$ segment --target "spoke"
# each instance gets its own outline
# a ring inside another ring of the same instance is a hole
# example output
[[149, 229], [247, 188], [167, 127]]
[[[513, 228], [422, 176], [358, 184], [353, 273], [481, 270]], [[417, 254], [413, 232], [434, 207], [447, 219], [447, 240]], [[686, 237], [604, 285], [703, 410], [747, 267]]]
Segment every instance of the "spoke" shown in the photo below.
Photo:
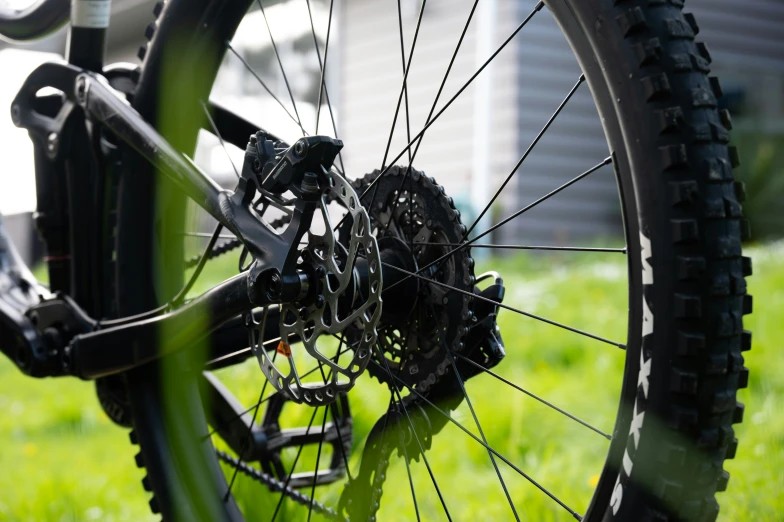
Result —
[[[323, 64], [319, 58], [320, 66], [320, 79], [317, 103], [316, 120], [316, 134], [318, 134], [319, 123], [320, 119], [320, 111], [322, 103], [322, 92], [325, 91], [325, 75], [328, 58], [329, 44], [333, 14], [334, 0], [330, 0], [330, 5], [328, 23], [325, 45], [325, 51]], [[332, 110], [330, 105], [329, 110], [332, 116]], [[309, 0], [308, 1], [308, 10], [310, 10]], [[311, 18], [311, 25], [312, 23], [312, 16]], [[318, 44], [317, 47], [318, 52]]]
[[[324, 68], [322, 62], [321, 55], [315, 30], [311, 9], [310, 0], [306, 0], [310, 22], [312, 35], [320, 69]], [[337, 129], [333, 111], [327, 86], [324, 83], [324, 92], [329, 112], [333, 130], [336, 139], [340, 139]], [[342, 157], [342, 151], [338, 151], [338, 157], [343, 173], [345, 169]]]
[[[319, 441], [316, 463], [315, 465], [313, 481], [311, 489], [310, 501], [307, 520], [310, 522], [313, 508], [315, 490], [317, 479], [319, 466], [323, 443], [328, 408], [324, 407], [324, 411], [322, 425], [321, 437]], [[338, 424], [336, 420], [334, 424]]]
[[487, 212], [511, 179], [518, 171], [521, 166], [528, 157], [555, 120], [560, 114], [585, 80], [585, 74], [581, 75], [576, 83], [562, 102], [533, 141], [493, 196], [473, 223], [463, 235], [464, 240], [471, 233]]
[[[180, 235], [185, 236], [192, 237], [207, 238], [211, 238], [213, 235], [213, 233], [199, 232], [181, 232]], [[218, 239], [232, 239], [230, 240], [236, 239], [236, 236], [232, 234], [231, 235], [227, 234], [220, 234]]]
[[416, 45], [423, 15], [426, 6], [427, 0], [423, 0], [420, 9], [410, 52], [409, 53], [408, 61], [404, 68], [404, 75], [392, 123], [390, 130], [387, 144], [382, 162], [382, 169], [386, 167], [386, 163], [395, 129], [403, 97], [406, 91], [407, 79], [410, 69], [414, 52]]
[[470, 359], [458, 353], [452, 352], [452, 355], [457, 357], [466, 362], [472, 365], [478, 369], [490, 375], [534, 399], [560, 413], [602, 436], [608, 440], [612, 440], [612, 436], [604, 432], [542, 398], [528, 391], [505, 378], [497, 374], [491, 370], [484, 367]]
[[624, 344], [612, 341], [607, 339], [557, 322], [504, 304], [464, 290], [446, 284], [420, 275], [395, 266], [385, 262], [381, 262], [383, 266], [402, 272], [410, 277], [414, 277], [422, 280], [428, 283], [434, 284], [471, 297], [514, 312], [522, 315], [563, 329], [578, 334], [622, 349], [626, 348]]
[[231, 44], [227, 39], [226, 44], [228, 49], [242, 62], [245, 67], [257, 80], [264, 89], [280, 106], [294, 123], [300, 128], [304, 136], [305, 132], [304, 129], [298, 119], [293, 116], [283, 103], [273, 92], [250, 65]]
[[[390, 376], [404, 387], [421, 399], [469, 436], [508, 465], [515, 471], [527, 480], [572, 515], [576, 520], [582, 520], [582, 517], [568, 506], [556, 496], [541, 485], [526, 473], [494, 449], [486, 444], [469, 430], [416, 390], [407, 384], [401, 379], [390, 374]], [[371, 359], [370, 362], [377, 366], [383, 371], [383, 368], [375, 361]]]
[[[397, 5], [399, 28], [399, 33], [401, 57], [402, 69], [404, 76], [403, 89], [405, 108], [406, 123], [407, 141], [411, 141], [410, 117], [407, 85], [407, 81], [405, 77], [407, 72], [404, 41], [403, 26], [402, 18], [401, 1], [397, 0]], [[420, 13], [417, 28], [417, 32], [419, 28], [419, 22], [421, 22], [421, 17], [424, 10], [424, 1]], [[411, 162], [411, 151], [409, 148], [409, 159]], [[413, 45], [415, 45], [416, 37], [415, 38], [412, 47], [412, 55], [413, 53]]]
[[[606, 253], [614, 253], [627, 254], [626, 248], [596, 248], [574, 247], [546, 246], [532, 246], [520, 245], [498, 244], [475, 244], [470, 245], [473, 248], [496, 249], [525, 250], [560, 251], [581, 252]], [[464, 243], [449, 243], [427, 242], [417, 242], [416, 245], [433, 246], [461, 247]]]
[[[281, 491], [281, 495], [276, 506], [271, 522], [274, 522], [276, 518], [285, 497], [285, 493], [288, 489], [288, 487], [293, 476], [296, 465], [301, 455], [304, 445], [300, 445], [291, 467], [291, 470], [286, 479], [284, 486]], [[308, 436], [314, 420], [319, 407], [315, 407], [314, 410], [305, 433], [306, 436]], [[322, 434], [323, 436], [323, 429]]]
[[[338, 436], [341, 442], [340, 447], [344, 462], [344, 463], [349, 480], [352, 479], [347, 455], [344, 447], [342, 443], [343, 439], [336, 413], [337, 413], [337, 409], [336, 402], [332, 402], [331, 407], [333, 418], [333, 423], [338, 433]], [[337, 351], [333, 361], [337, 365], [341, 354], [341, 349], [344, 343], [342, 338]], [[328, 380], [323, 371], [323, 367], [320, 363], [318, 367], [321, 373], [323, 382], [326, 384]], [[332, 373], [332, 369], [329, 372], [331, 378]]]
[[402, 427], [398, 424], [398, 432], [400, 437], [401, 445], [404, 455], [404, 460], [408, 477], [414, 507], [417, 519], [418, 522], [421, 520], [413, 481], [412, 474], [410, 468], [409, 459], [404, 438]]
[[[397, 387], [393, 385], [393, 391], [397, 396], [398, 402], [402, 407], [420, 451], [434, 487], [435, 488], [446, 515], [450, 522], [452, 520], [444, 499], [436, 480], [431, 467], [425, 454], [425, 450], [419, 438], [414, 424], [410, 417]], [[376, 344], [375, 347], [380, 359], [384, 362], [384, 368], [371, 359], [370, 361], [377, 365], [382, 371], [386, 371], [389, 376], [397, 380], [401, 380], [397, 376], [393, 376], [388, 364], [386, 358]]]
[[[266, 380], [255, 409], [253, 417], [248, 430], [248, 438], [251, 436], [252, 428], [255, 422], [266, 386], [267, 382]], [[230, 496], [232, 488], [237, 476], [240, 466], [236, 466], [232, 475], [232, 477], [229, 483], [228, 489], [222, 501], [227, 502]], [[241, 466], [247, 446], [247, 440], [243, 445], [243, 449], [240, 453], [239, 460]]]
[[[471, 22], [479, 0], [475, 0], [456, 46], [453, 52], [448, 66], [442, 80], [435, 98], [431, 106], [428, 116], [426, 120], [426, 124], [430, 123], [443, 90], [463, 41]], [[419, 139], [412, 155], [409, 148], [409, 162], [408, 167], [398, 189], [398, 194], [402, 189], [407, 177], [410, 178], [412, 165], [417, 155], [425, 135], [421, 135]], [[399, 198], [396, 198], [390, 215], [394, 215], [399, 205]], [[378, 187], [376, 187], [370, 201], [368, 208], [372, 208]], [[409, 206], [411, 206], [411, 181], [409, 178]], [[391, 220], [387, 224], [387, 230], [391, 221]], [[411, 141], [409, 132], [409, 142]]]
[[[227, 502], [230, 496], [232, 488], [244, 458], [244, 454], [248, 447], [252, 436], [252, 430], [255, 422], [269, 381], [265, 379], [251, 422], [249, 423], [247, 437], [243, 444], [242, 448], [239, 455], [239, 465], [235, 467], [233, 474], [226, 493], [223, 500]], [[262, 332], [264, 331], [268, 313], [268, 307], [264, 307], [262, 321]], [[255, 336], [251, 330], [249, 333], [249, 340], [253, 346], [255, 343]], [[254, 314], [251, 310], [250, 315]]]
[[[489, 234], [545, 201], [559, 193], [582, 179], [597, 171], [603, 167], [612, 163], [612, 157], [608, 157], [604, 161], [581, 174], [557, 188], [498, 223], [472, 239], [463, 243], [459, 246], [417, 270], [415, 274], [420, 274], [421, 272], [453, 255], [460, 250], [472, 245], [481, 238]], [[386, 288], [385, 291], [391, 289], [409, 278], [404, 278], [399, 281]]]
[[[459, 372], [453, 356], [442, 335], [443, 326], [431, 305], [431, 311], [439, 327], [438, 330], [440, 341], [449, 358], [452, 368], [473, 418], [485, 446], [489, 447], [487, 440], [471, 401], [469, 397], [463, 380]], [[516, 520], [519, 522], [520, 519], [499, 468], [492, 452], [488, 450], [488, 454], [495, 470]]]
[[[403, 91], [405, 102], [406, 130], [406, 135], [407, 141], [411, 142], [410, 115], [406, 75], [407, 76], [404, 42], [401, 2], [398, 0], [397, 4], [399, 28], [400, 45], [402, 68], [404, 76]], [[410, 179], [411, 166], [413, 163], [412, 149], [408, 149], [409, 165], [398, 188], [397, 193], [399, 194], [407, 179], [409, 179], [409, 196], [408, 200], [409, 208], [412, 208], [412, 183]], [[395, 200], [391, 215], [394, 215], [399, 205], [399, 196]], [[378, 188], [376, 186], [368, 208], [372, 208]], [[388, 231], [392, 221], [390, 218], [384, 229]], [[409, 236], [412, 236], [411, 230], [413, 226], [413, 222], [409, 226]], [[389, 149], [389, 143], [385, 154], [384, 163]], [[424, 7], [424, 3], [420, 15], [420, 21]], [[382, 161], [382, 168], [384, 166]]]
[[375, 181], [368, 186], [360, 197], [361, 200], [375, 186], [379, 179], [387, 173], [392, 165], [406, 153], [424, 134], [469, 86], [519, 32], [533, 17], [537, 13], [544, 7], [544, 2], [540, 1], [531, 12], [502, 44], [491, 56], [472, 76], [458, 91], [419, 132], [393, 160], [387, 166], [383, 167], [382, 171]]
[[[232, 353], [224, 355], [215, 359], [206, 362], [205, 366], [213, 365], [226, 360], [227, 359], [238, 356], [251, 351], [251, 347], [247, 347]], [[277, 337], [263, 342], [261, 346], [268, 346], [277, 343], [281, 340], [281, 337]], [[317, 369], [316, 368], [310, 370], [309, 374], [313, 372]], [[348, 350], [344, 350], [341, 354], [346, 352]]]
[[214, 121], [212, 115], [211, 115], [207, 106], [202, 99], [200, 102], [212, 128], [213, 132], [219, 140], [222, 147], [238, 179], [241, 177], [229, 153], [226, 145], [223, 138]]
[[[228, 427], [228, 425], [250, 412], [259, 408], [263, 404], [270, 400], [281, 392], [275, 391], [259, 403], [239, 413], [226, 422], [221, 426], [213, 429], [208, 434], [204, 436], [202, 440], [208, 438], [216, 433], [221, 429]], [[318, 366], [311, 369], [299, 377], [302, 379], [310, 375], [320, 368]], [[348, 347], [344, 350], [337, 355], [342, 355], [353, 348]], [[278, 343], [279, 338], [273, 341]]]
[[304, 136], [306, 134], [302, 125], [300, 116], [299, 116], [295, 100], [286, 74], [282, 62], [277, 46], [273, 37], [269, 23], [261, 0], [257, 0], [260, 9], [266, 25], [272, 46], [290, 98], [296, 116], [296, 120], [302, 131]]
[[213, 250], [223, 228], [222, 224], [218, 224], [208, 242], [195, 268], [193, 273], [186, 284], [172, 300], [170, 306], [175, 307], [180, 305], [197, 280], [207, 262], [210, 258], [210, 254]]

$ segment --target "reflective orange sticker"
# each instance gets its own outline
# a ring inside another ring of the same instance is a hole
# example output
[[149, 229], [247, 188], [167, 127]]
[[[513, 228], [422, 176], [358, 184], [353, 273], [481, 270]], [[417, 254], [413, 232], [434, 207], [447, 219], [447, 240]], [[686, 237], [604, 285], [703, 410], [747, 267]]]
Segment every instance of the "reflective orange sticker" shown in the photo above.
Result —
[[280, 341], [277, 347], [277, 352], [285, 357], [289, 358], [291, 355], [291, 349], [290, 345], [282, 341]]

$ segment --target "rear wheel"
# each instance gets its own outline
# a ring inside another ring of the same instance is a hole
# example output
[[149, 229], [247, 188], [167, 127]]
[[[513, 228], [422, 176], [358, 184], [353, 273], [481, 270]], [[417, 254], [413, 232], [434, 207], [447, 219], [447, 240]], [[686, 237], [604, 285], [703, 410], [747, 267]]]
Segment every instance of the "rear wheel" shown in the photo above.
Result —
[[[743, 406], [735, 402], [735, 391], [747, 383], [741, 352], [749, 348], [750, 335], [743, 331], [741, 317], [752, 308], [743, 282], [751, 267], [739, 249], [743, 229], [738, 192], [730, 171], [737, 158], [727, 146], [728, 114], [717, 111], [718, 83], [708, 75], [710, 60], [706, 46], [694, 41], [697, 27], [692, 16], [682, 13], [682, 1], [554, 0], [535, 6], [518, 27], [521, 35], [535, 18], [554, 16], [580, 65], [579, 80], [566, 95], [564, 106], [586, 82], [600, 115], [608, 147], [570, 181], [542, 198], [543, 202], [565, 190], [579, 190], [581, 180], [605, 169], [614, 171], [622, 212], [623, 246], [601, 249], [608, 255], [626, 253], [628, 289], [617, 311], [628, 314], [622, 337], [612, 338], [564, 323], [544, 325], [575, 337], [552, 342], [600, 350], [615, 350], [617, 373], [613, 391], [618, 408], [613, 429], [604, 431], [584, 422], [586, 451], [601, 455], [589, 493], [580, 498], [567, 462], [556, 476], [536, 477], [537, 459], [518, 450], [509, 458], [484, 433], [494, 413], [505, 437], [530, 429], [532, 439], [545, 433], [495, 410], [475, 410], [467, 394], [530, 392], [522, 380], [513, 381], [523, 339], [505, 337], [509, 360], [491, 371], [508, 382], [493, 379], [486, 359], [478, 366], [449, 346], [430, 372], [452, 383], [451, 393], [440, 394], [412, 381], [409, 385], [442, 406], [441, 415], [394, 377], [389, 365], [406, 366], [397, 352], [402, 324], [430, 324], [435, 354], [444, 335], [458, 335], [458, 311], [443, 303], [463, 297], [458, 280], [472, 276], [474, 261], [466, 253], [451, 273], [460, 277], [424, 285], [447, 289], [440, 309], [423, 307], [414, 323], [387, 315], [407, 304], [402, 298], [384, 314], [390, 327], [381, 336], [376, 372], [392, 389], [390, 402], [381, 401], [381, 427], [410, 423], [412, 439], [393, 455], [406, 462], [395, 471], [370, 457], [372, 485], [388, 472], [403, 481], [397, 487], [412, 490], [409, 506], [388, 506], [374, 490], [369, 494], [382, 505], [378, 517], [462, 518], [461, 512], [497, 519], [518, 517], [601, 520], [714, 520], [719, 512], [714, 493], [727, 486], [722, 461], [733, 456], [737, 445], [731, 425], [742, 419]], [[302, 512], [279, 503], [280, 492], [266, 496], [235, 477], [233, 466], [278, 492], [281, 484], [239, 462], [246, 456], [216, 453], [198, 387], [201, 366], [185, 353], [126, 375], [134, 416], [134, 439], [141, 447], [138, 463], [148, 469], [145, 485], [153, 493], [152, 506], [170, 520], [212, 520], [273, 517], [310, 518], [310, 511], [376, 514], [375, 507], [365, 505], [368, 492], [362, 488], [301, 485]], [[173, 0], [158, 8], [133, 105], [181, 151], [192, 152], [200, 128], [212, 129], [202, 112], [231, 38], [252, 3], [217, 0]], [[182, 285], [186, 201], [145, 165], [132, 165], [134, 175], [122, 177], [117, 235], [117, 295], [122, 315], [144, 312], [170, 299]], [[355, 184], [380, 239], [394, 223], [402, 243], [415, 244], [412, 222], [427, 230], [436, 212], [422, 203], [420, 220], [415, 210], [436, 183], [413, 173], [405, 149], [396, 159], [388, 149], [380, 172]], [[450, 474], [462, 476], [461, 486], [440, 487], [437, 472], [412, 478], [413, 458], [462, 447], [460, 436], [479, 446], [483, 473], [465, 472], [456, 453]], [[460, 229], [460, 216], [445, 198], [444, 217], [451, 225], [432, 235], [437, 254], [412, 255], [418, 271], [481, 231]], [[549, 318], [528, 312], [516, 289], [507, 288], [504, 316], [526, 315], [531, 322]], [[384, 446], [386, 439], [370, 436], [361, 455], [344, 456], [351, 477], [362, 476], [366, 449]], [[374, 396], [349, 393], [358, 433], [371, 432], [355, 411], [380, 403]], [[530, 491], [549, 499], [548, 514], [526, 512]], [[418, 415], [435, 432], [430, 441], [415, 426]], [[407, 116], [408, 89], [401, 89], [397, 108]], [[298, 415], [326, 423], [328, 410]], [[223, 135], [224, 139], [243, 148], [247, 135]], [[476, 4], [453, 6], [471, 20]], [[479, 258], [478, 266], [495, 269], [494, 258]], [[474, 508], [478, 491], [483, 496], [481, 513]], [[470, 253], [487, 249], [476, 240]], [[335, 424], [345, 413], [330, 411]], [[292, 455], [283, 455], [282, 465], [289, 467]], [[289, 116], [301, 122], [294, 104]], [[453, 327], [438, 322], [444, 318], [455, 320]], [[403, 64], [417, 56], [403, 52]], [[422, 354], [422, 366], [434, 359]], [[598, 449], [590, 435], [606, 445]], [[291, 480], [283, 468], [281, 483]], [[495, 485], [480, 487], [485, 477]], [[322, 501], [309, 502], [315, 491]], [[442, 414], [457, 411], [451, 421]], [[417, 343], [423, 354], [428, 342]], [[404, 167], [385, 168], [400, 161]]]

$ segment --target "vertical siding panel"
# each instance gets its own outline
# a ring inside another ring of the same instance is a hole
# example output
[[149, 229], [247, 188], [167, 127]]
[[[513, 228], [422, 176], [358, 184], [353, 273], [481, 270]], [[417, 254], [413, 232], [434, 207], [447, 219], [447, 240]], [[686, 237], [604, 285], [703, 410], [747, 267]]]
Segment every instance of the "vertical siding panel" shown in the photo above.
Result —
[[[342, 92], [341, 133], [346, 145], [344, 156], [350, 176], [357, 176], [380, 167], [402, 81], [402, 71], [397, 20], [397, 4], [386, 0], [344, 0], [341, 69]], [[471, 10], [473, 0], [428, 0], [408, 80], [411, 133], [416, 134], [423, 126], [461, 32]], [[414, 166], [435, 177], [457, 201], [468, 201], [473, 139], [473, 91], [470, 86], [427, 132]], [[493, 63], [494, 83], [498, 86], [493, 92], [495, 145], [493, 169], [507, 166], [516, 154], [516, 58], [514, 46], [510, 44]], [[439, 102], [439, 109], [457, 92], [475, 71], [476, 23], [471, 23]], [[515, 27], [517, 9], [515, 0], [498, 0], [498, 27], [494, 39], [499, 45]], [[419, 2], [408, 0], [404, 16], [407, 57], [414, 31]], [[405, 112], [401, 111], [390, 151], [390, 161], [406, 144]], [[397, 163], [407, 164], [408, 155], [404, 155]]]
[[[538, 144], [515, 176], [517, 202], [505, 201], [505, 215], [532, 202], [600, 162], [609, 154], [600, 121], [587, 85], [583, 84]], [[517, 43], [519, 56], [518, 97], [519, 114], [518, 145], [521, 154], [527, 149], [578, 79], [581, 71], [565, 39], [550, 13], [543, 9], [522, 33]], [[513, 221], [503, 237], [505, 241], [522, 243], [569, 244], [584, 242], [594, 236], [620, 235], [621, 230], [616, 183], [611, 168], [607, 167], [567, 189]], [[520, 17], [524, 15], [533, 3], [523, 2]]]
[[[396, 3], [383, 0], [344, 0], [341, 67], [341, 132], [347, 144], [345, 155], [350, 175], [355, 176], [380, 167], [402, 78], [397, 29]], [[580, 75], [579, 67], [556, 23], [546, 9], [539, 13], [494, 63], [493, 119], [495, 132], [491, 168], [494, 187], [498, 187]], [[784, 108], [784, 4], [778, 0], [688, 0], [687, 9], [695, 13], [702, 30], [699, 38], [708, 42], [714, 58], [714, 71], [725, 79], [723, 85], [745, 89], [749, 114], [782, 120]], [[584, 84], [517, 174], [494, 211], [496, 217], [509, 215], [604, 159], [609, 153], [588, 86]], [[577, 243], [621, 233], [617, 190], [613, 170], [607, 167], [514, 221], [495, 240], [515, 242]], [[429, 0], [409, 77], [412, 134], [421, 129], [471, 5], [472, 0]], [[428, 132], [414, 166], [437, 178], [457, 200], [467, 201], [471, 166], [473, 115], [471, 87]], [[447, 101], [475, 70], [475, 33], [469, 30], [439, 105]], [[498, 0], [498, 27], [493, 39], [499, 45], [534, 6], [536, 0]], [[401, 111], [390, 153], [393, 157], [405, 144], [405, 118]], [[416, 8], [410, 8], [406, 18], [406, 39], [409, 46], [416, 20]]]

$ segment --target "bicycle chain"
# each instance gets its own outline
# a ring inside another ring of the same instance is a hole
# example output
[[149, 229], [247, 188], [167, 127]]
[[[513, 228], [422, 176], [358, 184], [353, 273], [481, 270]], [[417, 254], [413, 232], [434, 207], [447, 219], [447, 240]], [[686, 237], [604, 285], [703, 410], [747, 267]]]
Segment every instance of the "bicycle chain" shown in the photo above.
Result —
[[337, 520], [348, 522], [348, 519], [338, 514], [335, 510], [288, 486], [283, 482], [269, 474], [265, 473], [234, 458], [222, 451], [216, 449], [216, 454], [220, 460], [237, 469], [245, 475], [268, 487], [271, 492], [281, 492], [291, 499], [300, 504], [309, 507], [312, 502], [313, 510], [328, 517], [333, 520]]

